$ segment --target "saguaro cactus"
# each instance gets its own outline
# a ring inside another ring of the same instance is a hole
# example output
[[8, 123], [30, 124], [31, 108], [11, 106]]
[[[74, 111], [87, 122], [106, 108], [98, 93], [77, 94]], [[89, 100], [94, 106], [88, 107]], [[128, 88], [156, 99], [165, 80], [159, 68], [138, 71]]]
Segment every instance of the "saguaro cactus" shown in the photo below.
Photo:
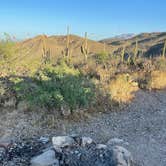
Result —
[[103, 52], [106, 52], [106, 45], [104, 41], [103, 46]]
[[46, 43], [47, 36], [43, 35], [42, 38], [42, 59], [44, 64], [46, 64], [50, 62], [50, 57], [51, 59], [50, 55], [51, 53], [50, 52], [50, 47], [48, 50]]
[[162, 57], [165, 58], [166, 48], [166, 41], [165, 41], [163, 49], [163, 52]]
[[84, 56], [86, 62], [88, 57], [89, 52], [88, 43], [87, 36], [87, 32], [85, 32], [84, 42], [82, 46], [81, 47], [81, 52]]
[[123, 46], [121, 54], [121, 58], [122, 64], [124, 62], [125, 50], [125, 46]]
[[134, 57], [134, 62], [136, 60], [138, 53], [138, 43], [137, 38], [135, 44]]
[[67, 61], [70, 62], [71, 60], [72, 51], [70, 47], [70, 38], [69, 29], [69, 25], [67, 28], [66, 42], [66, 46], [64, 50], [63, 49], [62, 53], [65, 59], [66, 57], [67, 59]]

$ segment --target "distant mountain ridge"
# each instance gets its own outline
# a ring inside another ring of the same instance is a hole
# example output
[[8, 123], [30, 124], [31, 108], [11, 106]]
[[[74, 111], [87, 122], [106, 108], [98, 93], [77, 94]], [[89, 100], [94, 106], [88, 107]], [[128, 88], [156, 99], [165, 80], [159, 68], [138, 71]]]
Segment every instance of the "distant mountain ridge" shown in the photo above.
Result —
[[108, 42], [110, 40], [112, 41], [115, 40], [113, 41], [118, 40], [122, 40], [129, 39], [135, 36], [137, 34], [131, 33], [127, 33], [129, 34], [125, 34], [117, 35], [113, 37], [100, 40], [100, 42], [106, 42], [104, 41]]
[[101, 43], [105, 43], [110, 46], [115, 47], [117, 48], [115, 52], [118, 53], [121, 47], [122, 48], [124, 45], [126, 48], [126, 52], [128, 53], [132, 53], [135, 46], [136, 40], [138, 43], [138, 47], [139, 51], [143, 53], [144, 55], [148, 57], [151, 56], [157, 56], [161, 54], [162, 54], [162, 49], [163, 51], [164, 44], [166, 40], [166, 32], [153, 32], [151, 33], [143, 33], [136, 35], [130, 37], [126, 39], [123, 38], [123, 36], [122, 34], [122, 38], [118, 37], [117, 38], [113, 38], [105, 39], [100, 41]]

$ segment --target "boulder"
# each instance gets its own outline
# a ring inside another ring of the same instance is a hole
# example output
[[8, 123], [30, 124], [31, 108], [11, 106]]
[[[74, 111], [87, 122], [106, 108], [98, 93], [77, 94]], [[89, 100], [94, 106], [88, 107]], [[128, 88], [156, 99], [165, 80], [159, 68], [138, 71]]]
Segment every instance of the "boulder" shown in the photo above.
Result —
[[93, 139], [89, 137], [82, 137], [81, 142], [81, 144], [84, 148], [87, 144], [88, 145], [93, 143]]
[[103, 144], [97, 144], [96, 147], [96, 149], [107, 149], [107, 145]]
[[111, 146], [123, 144], [124, 142], [124, 140], [122, 139], [117, 138], [114, 138], [110, 139], [107, 143], [107, 145], [111, 145]]
[[113, 146], [117, 146], [115, 145], [121, 146], [125, 146], [125, 147], [129, 145], [129, 143], [124, 141], [125, 140], [117, 138], [113, 138], [111, 139], [107, 142], [107, 146], [110, 146], [108, 147]]
[[38, 156], [32, 158], [31, 161], [31, 166], [49, 166], [53, 165], [55, 166], [59, 166], [59, 161], [55, 158], [55, 154], [54, 150], [49, 150], [45, 152]]
[[112, 160], [114, 165], [117, 166], [132, 166], [134, 162], [133, 163], [133, 158], [131, 154], [128, 150], [123, 147], [119, 146], [116, 146], [112, 148]]
[[62, 148], [74, 145], [75, 143], [74, 139], [72, 137], [68, 136], [56, 136], [58, 137], [54, 137], [52, 138], [53, 148], [54, 146], [55, 150], [60, 150], [58, 149]]

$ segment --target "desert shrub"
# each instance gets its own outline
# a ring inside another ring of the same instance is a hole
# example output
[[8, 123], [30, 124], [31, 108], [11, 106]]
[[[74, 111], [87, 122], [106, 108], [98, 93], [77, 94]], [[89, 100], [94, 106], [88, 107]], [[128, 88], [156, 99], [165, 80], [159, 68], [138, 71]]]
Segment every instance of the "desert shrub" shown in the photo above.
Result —
[[59, 109], [63, 106], [67, 107], [72, 111], [78, 108], [87, 108], [91, 103], [93, 99], [94, 95], [94, 85], [86, 78], [82, 76], [81, 75], [79, 71], [71, 67], [69, 67], [65, 64], [57, 66], [54, 67], [52, 66], [46, 66], [38, 72], [35, 74], [34, 78], [31, 79], [31, 81], [27, 80], [22, 81], [15, 84], [14, 88], [19, 96], [20, 100], [26, 100], [33, 106], [37, 106], [46, 108], [51, 110], [51, 109], [55, 108]]
[[148, 88], [151, 89], [162, 89], [166, 88], [166, 72], [164, 71], [152, 71], [150, 74], [149, 80], [147, 81], [148, 85]]
[[142, 70], [146, 72], [149, 72], [155, 69], [155, 67], [153, 63], [152, 59], [144, 58], [138, 58], [136, 62], [137, 62], [136, 69], [138, 70]]
[[158, 57], [160, 58], [157, 58], [154, 60], [154, 64], [156, 68], [156, 70], [159, 70], [166, 71], [166, 58], [164, 58]]
[[14, 92], [13, 92], [11, 87], [12, 87], [10, 83], [6, 80], [2, 78], [0, 78], [0, 107], [15, 107], [16, 103], [16, 98]]
[[111, 97], [111, 99], [119, 102], [127, 102], [131, 100], [134, 96], [134, 91], [135, 93], [138, 89], [138, 86], [136, 82], [132, 81], [132, 80], [129, 74], [121, 74], [119, 75], [118, 75], [113, 79], [110, 81], [109, 90]]
[[97, 63], [102, 64], [104, 64], [105, 65], [109, 58], [109, 54], [106, 52], [102, 52], [96, 55], [96, 59]]
[[97, 66], [96, 69], [97, 75], [98, 75], [101, 82], [105, 82], [109, 80], [110, 78], [110, 71], [109, 70], [104, 68], [100, 66]]
[[15, 54], [16, 51], [15, 46], [15, 42], [11, 41], [13, 40], [7, 39], [3, 39], [5, 40], [1, 40], [0, 43], [0, 56], [1, 60], [6, 60], [11, 57], [11, 56]]

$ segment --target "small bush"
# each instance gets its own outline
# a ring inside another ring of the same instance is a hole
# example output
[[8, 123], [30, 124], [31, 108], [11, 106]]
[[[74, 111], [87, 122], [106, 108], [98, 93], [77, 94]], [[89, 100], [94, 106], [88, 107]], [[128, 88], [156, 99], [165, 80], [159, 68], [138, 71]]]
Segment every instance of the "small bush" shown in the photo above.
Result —
[[102, 52], [96, 55], [96, 59], [97, 63], [102, 64], [104, 64], [105, 65], [109, 58], [109, 54], [106, 52]]
[[115, 79], [111, 80], [110, 83], [109, 87], [111, 98], [112, 99], [119, 102], [129, 102], [134, 96], [134, 91], [135, 93], [138, 89], [138, 86], [136, 82], [133, 82], [129, 75], [127, 74], [120, 74], [115, 77]]
[[146, 82], [148, 82], [148, 85], [149, 89], [165, 89], [166, 87], [166, 72], [164, 71], [152, 71], [150, 74], [150, 79]]
[[0, 82], [0, 107], [15, 107], [16, 103], [16, 99], [15, 95], [12, 90], [11, 85], [5, 80], [1, 79]]
[[4, 40], [0, 41], [0, 56], [1, 60], [6, 60], [15, 54], [16, 50], [15, 47], [15, 43], [13, 41], [9, 40], [5, 39], [7, 40]]
[[166, 58], [160, 58], [162, 57], [158, 58], [154, 61], [154, 63], [157, 71], [158, 70], [166, 71]]

